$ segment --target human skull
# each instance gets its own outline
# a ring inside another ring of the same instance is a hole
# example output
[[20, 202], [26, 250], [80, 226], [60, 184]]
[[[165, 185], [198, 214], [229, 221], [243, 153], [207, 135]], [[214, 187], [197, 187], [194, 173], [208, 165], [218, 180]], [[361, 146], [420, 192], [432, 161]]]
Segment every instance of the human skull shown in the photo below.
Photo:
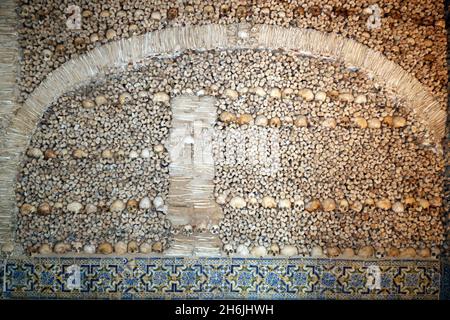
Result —
[[24, 5], [21, 7], [20, 14], [18, 14], [22, 17], [28, 17], [26, 16], [30, 15], [31, 11], [32, 11], [30, 6], [26, 5]]
[[75, 252], [79, 253], [81, 252], [83, 248], [83, 244], [80, 242], [73, 242], [72, 245], [73, 249], [74, 247]]
[[180, 234], [180, 233], [182, 229], [183, 228], [181, 228], [178, 226], [173, 226], [171, 229], [171, 234], [175, 236]]
[[339, 211], [343, 213], [348, 211], [349, 207], [349, 204], [347, 200], [345, 199], [343, 199], [339, 201], [338, 206]]
[[224, 252], [228, 255], [232, 255], [230, 254], [234, 253], [234, 249], [232, 245], [230, 244], [226, 244], [226, 246], [225, 244], [223, 248]]
[[68, 244], [63, 242], [59, 242], [57, 243], [56, 243], [53, 249], [54, 252], [58, 254], [63, 254], [69, 252], [71, 248], [70, 244]]
[[164, 201], [162, 197], [158, 196], [154, 198], [153, 203], [154, 206], [156, 210], [158, 210], [162, 209], [164, 205]]
[[15, 247], [14, 243], [10, 242], [7, 242], [9, 243], [5, 243], [1, 248], [1, 251], [6, 254], [10, 254], [14, 251], [14, 247]]
[[278, 245], [276, 244], [272, 244], [269, 249], [269, 254], [273, 255], [274, 256], [278, 255], [280, 253], [280, 249]]
[[85, 46], [85, 42], [83, 38], [79, 37], [77, 38], [75, 38], [74, 43], [75, 48], [79, 50], [83, 49]]
[[440, 252], [439, 248], [433, 247], [431, 250], [431, 257], [434, 258], [438, 258], [440, 254]]
[[164, 244], [161, 242], [157, 242], [153, 243], [152, 247], [152, 251], [158, 253], [159, 253], [163, 252], [164, 248]]
[[281, 253], [282, 256], [286, 256], [289, 257], [298, 255], [298, 251], [297, 247], [296, 247], [292, 245], [287, 245], [282, 248], [280, 253]]
[[42, 56], [44, 61], [46, 61], [50, 60], [53, 54], [52, 51], [51, 51], [47, 49], [46, 49], [42, 51]]
[[83, 247], [84, 254], [85, 253], [90, 254], [94, 254], [96, 250], [96, 246], [92, 244], [88, 244]]
[[384, 248], [380, 248], [382, 247], [378, 248], [375, 248], [375, 257], [379, 259], [383, 258], [385, 256], [385, 252]]
[[189, 237], [190, 236], [193, 234], [193, 229], [191, 225], [185, 225], [183, 228], [183, 233], [184, 235]]
[[294, 201], [294, 208], [298, 210], [303, 211], [305, 207], [305, 204], [303, 200], [299, 199]]
[[196, 231], [199, 233], [204, 233], [208, 231], [207, 224], [203, 221], [196, 226]]
[[219, 234], [220, 230], [220, 229], [219, 225], [215, 224], [213, 225], [211, 225], [210, 228], [210, 232], [215, 235]]
[[127, 249], [128, 253], [135, 253], [139, 251], [139, 246], [137, 242], [135, 241], [130, 241], [128, 244]]
[[265, 247], [263, 246], [259, 246], [252, 248], [251, 253], [252, 256], [257, 257], [265, 257], [267, 255], [267, 251]]

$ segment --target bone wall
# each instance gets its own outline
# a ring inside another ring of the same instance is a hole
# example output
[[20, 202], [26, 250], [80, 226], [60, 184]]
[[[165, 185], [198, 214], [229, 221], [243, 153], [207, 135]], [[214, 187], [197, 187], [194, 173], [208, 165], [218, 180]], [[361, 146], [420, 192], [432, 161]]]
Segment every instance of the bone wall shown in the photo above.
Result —
[[[54, 252], [60, 242], [71, 245], [68, 250], [94, 244], [99, 252], [125, 252], [123, 241], [151, 246], [164, 239], [164, 255], [194, 254], [212, 243], [208, 254], [216, 254], [221, 244], [213, 242], [217, 233], [223, 245], [223, 251], [235, 254], [240, 246], [259, 249], [254, 255], [264, 254], [262, 247], [274, 254], [287, 254], [286, 247], [305, 255], [318, 255], [320, 250], [331, 256], [358, 252], [362, 257], [377, 256], [428, 257], [435, 255], [442, 242], [443, 232], [441, 202], [443, 157], [433, 147], [426, 144], [427, 128], [415, 117], [406, 100], [362, 71], [356, 71], [341, 62], [299, 55], [293, 52], [264, 50], [211, 50], [203, 52], [189, 52], [171, 57], [149, 59], [144, 66], [131, 67], [125, 72], [112, 71], [102, 82], [98, 81], [60, 97], [45, 114], [27, 150], [17, 188], [17, 205], [20, 209], [19, 240], [32, 252]], [[195, 125], [203, 119], [203, 128], [213, 127], [220, 134], [212, 138], [213, 163], [209, 150], [196, 168], [197, 159]], [[206, 178], [208, 193], [199, 198], [193, 196], [198, 189], [194, 178]], [[260, 155], [259, 148], [276, 162], [273, 168]], [[217, 222], [212, 219], [218, 204], [224, 216]], [[192, 124], [188, 134], [177, 132], [185, 124]], [[203, 225], [198, 217], [211, 217], [211, 225]], [[78, 221], [83, 232], [75, 232], [74, 221]], [[180, 177], [189, 184], [179, 189]], [[177, 154], [180, 137], [185, 142]]]

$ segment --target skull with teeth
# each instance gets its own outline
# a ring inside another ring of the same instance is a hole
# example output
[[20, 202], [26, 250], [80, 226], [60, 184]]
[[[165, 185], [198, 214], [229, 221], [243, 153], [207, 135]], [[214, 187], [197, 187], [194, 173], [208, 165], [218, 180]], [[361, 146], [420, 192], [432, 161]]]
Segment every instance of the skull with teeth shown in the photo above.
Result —
[[269, 249], [269, 254], [273, 255], [274, 256], [279, 255], [280, 251], [280, 247], [276, 244], [275, 243], [271, 245]]
[[184, 235], [189, 237], [190, 236], [193, 234], [193, 229], [191, 225], [185, 225], [183, 229], [183, 233]]
[[204, 222], [199, 223], [196, 227], [196, 231], [199, 233], [204, 233], [208, 231], [207, 224]]
[[76, 39], [75, 37], [74, 44], [75, 48], [79, 50], [84, 49], [84, 48], [86, 44], [85, 45], [85, 40], [83, 38], [79, 37], [77, 37]]
[[234, 249], [232, 245], [231, 244], [228, 244], [224, 245], [223, 249], [226, 254], [229, 255], [233, 254], [234, 253]]
[[136, 213], [138, 211], [138, 207], [139, 207], [138, 201], [134, 200], [135, 199], [131, 199], [127, 201], [126, 210], [131, 213]]
[[433, 247], [431, 250], [431, 257], [434, 258], [438, 258], [440, 254], [440, 252], [439, 248]]
[[379, 259], [383, 258], [385, 256], [385, 252], [384, 248], [383, 248], [379, 247], [381, 248], [376, 248], [375, 251], [375, 257]]
[[178, 226], [175, 226], [171, 228], [171, 234], [174, 235], [179, 235], [181, 233], [181, 229], [183, 229]]
[[163, 252], [164, 248], [164, 244], [161, 242], [157, 242], [153, 243], [152, 247], [152, 251], [155, 252], [159, 253]]
[[83, 244], [80, 242], [73, 242], [72, 245], [73, 249], [74, 247], [75, 252], [79, 253], [81, 252], [83, 248]]
[[42, 51], [42, 56], [44, 60], [45, 61], [46, 61], [50, 60], [53, 54], [52, 51], [51, 51], [47, 49], [46, 49]]
[[215, 224], [213, 225], [211, 225], [210, 228], [210, 232], [215, 235], [219, 234], [220, 230], [220, 229], [219, 225]]
[[294, 208], [298, 210], [303, 211], [305, 208], [305, 204], [303, 200], [302, 200], [299, 199], [294, 201]]

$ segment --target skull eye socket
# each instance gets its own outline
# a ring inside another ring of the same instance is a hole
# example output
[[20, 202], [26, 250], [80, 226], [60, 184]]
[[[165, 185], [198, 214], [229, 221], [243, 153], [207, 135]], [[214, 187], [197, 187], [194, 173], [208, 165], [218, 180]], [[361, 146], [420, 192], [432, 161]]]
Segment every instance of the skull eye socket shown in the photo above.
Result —
[[46, 50], [43, 51], [42, 54], [44, 60], [46, 61], [50, 60], [51, 56], [52, 58], [52, 53], [51, 51], [46, 49]]

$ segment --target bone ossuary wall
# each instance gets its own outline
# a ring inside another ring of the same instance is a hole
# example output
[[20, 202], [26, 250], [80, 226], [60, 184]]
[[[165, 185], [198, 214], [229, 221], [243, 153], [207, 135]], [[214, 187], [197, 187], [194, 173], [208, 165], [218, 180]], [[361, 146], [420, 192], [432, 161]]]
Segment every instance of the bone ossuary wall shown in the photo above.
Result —
[[[126, 243], [149, 244], [169, 255], [215, 254], [264, 247], [267, 251], [293, 247], [300, 254], [310, 255], [314, 248], [357, 250], [364, 247], [395, 249], [438, 249], [443, 239], [440, 196], [442, 156], [423, 142], [427, 130], [408, 108], [404, 100], [360, 71], [349, 68], [342, 63], [280, 51], [229, 50], [186, 53], [175, 57], [149, 60], [146, 65], [110, 76], [64, 95], [48, 109], [31, 140], [16, 189], [20, 211], [18, 233], [19, 241], [32, 251], [41, 249], [43, 244], [74, 243], [99, 246]], [[233, 70], [243, 70], [238, 86], [231, 75]], [[252, 70], [257, 62], [264, 65], [263, 77]]]
[[[123, 33], [113, 28], [88, 35], [69, 33], [73, 42], [49, 44], [37, 58], [29, 59], [30, 52], [23, 50], [21, 84], [28, 75], [29, 85], [21, 86], [20, 100], [27, 101], [19, 113], [29, 106], [46, 110], [27, 125], [33, 128], [23, 140], [32, 139], [25, 153], [19, 157], [19, 175], [14, 188], [16, 213], [15, 238], [28, 252], [74, 252], [85, 246], [107, 253], [130, 243], [170, 254], [194, 254], [199, 242], [214, 243], [208, 254], [280, 253], [281, 249], [307, 255], [317, 252], [336, 256], [348, 249], [395, 256], [404, 251], [407, 256], [413, 250], [426, 256], [438, 250], [444, 238], [442, 199], [443, 156], [435, 135], [442, 135], [443, 104], [438, 81], [431, 81], [439, 72], [421, 75], [422, 71], [440, 69], [440, 41], [425, 50], [413, 73], [404, 49], [396, 51], [395, 45], [378, 48], [373, 39], [390, 37], [384, 33], [395, 25], [397, 5], [383, 7], [389, 14], [382, 31], [367, 35], [355, 30], [350, 37], [357, 40], [354, 47], [327, 40], [322, 44], [316, 42], [322, 35], [316, 32], [297, 53], [293, 34], [273, 27], [253, 28], [251, 19], [266, 19], [262, 11], [239, 7], [226, 11], [222, 4], [211, 7], [218, 10], [209, 19], [227, 19], [246, 23], [208, 35], [221, 47], [223, 37], [230, 39], [232, 50], [217, 48], [204, 52], [186, 51], [171, 57], [156, 57], [127, 70], [122, 62], [121, 70], [103, 70], [85, 83], [60, 90], [62, 77], [57, 84], [59, 94], [46, 96], [48, 86], [38, 86], [47, 73], [49, 82], [71, 51], [85, 53], [102, 43], [141, 34], [166, 21], [168, 27], [191, 18], [188, 8], [150, 7], [152, 25]], [[201, 114], [187, 128], [200, 128], [201, 140], [210, 141], [210, 152], [203, 153], [194, 133], [184, 135], [184, 158], [213, 155], [213, 168], [202, 168], [193, 183], [174, 178], [171, 140], [177, 127], [177, 98], [181, 105], [199, 109], [204, 101], [210, 108], [206, 127]], [[209, 204], [202, 209], [170, 205], [173, 190], [182, 191], [187, 182], [185, 197], [200, 192]], [[329, 9], [316, 11], [311, 4], [302, 17], [300, 8], [289, 9], [284, 21], [319, 23]], [[428, 45], [430, 27], [439, 27], [439, 17], [419, 26], [418, 46]], [[115, 10], [88, 10], [82, 3], [84, 22], [90, 30], [92, 16], [108, 19]], [[33, 33], [43, 26], [24, 23], [19, 43], [35, 44]], [[47, 20], [37, 8], [23, 5], [20, 16]], [[25, 119], [12, 117], [12, 129], [7, 129], [7, 137], [13, 137]], [[162, 47], [178, 47], [169, 33], [160, 33]], [[331, 54], [331, 60], [309, 55], [303, 49]], [[354, 11], [345, 9], [347, 17], [368, 14], [362, 9]], [[408, 24], [417, 23], [413, 16], [399, 27], [408, 30]], [[197, 219], [173, 219], [174, 211], [181, 215]], [[372, 51], [358, 47], [358, 43], [365, 43]], [[34, 67], [46, 69], [31, 75]], [[203, 11], [210, 12], [210, 5], [202, 5]], [[146, 55], [150, 55], [153, 49], [149, 44]], [[112, 14], [113, 20], [121, 16], [118, 12]], [[333, 9], [329, 14], [336, 15], [341, 11]], [[389, 65], [387, 57], [398, 63]], [[4, 192], [11, 198], [11, 188]], [[331, 22], [340, 25], [342, 18]], [[411, 40], [402, 45], [414, 46]], [[204, 46], [199, 42], [190, 48]], [[432, 63], [428, 55], [437, 57]], [[357, 25], [354, 30], [368, 27]], [[310, 36], [306, 32], [299, 40]]]

